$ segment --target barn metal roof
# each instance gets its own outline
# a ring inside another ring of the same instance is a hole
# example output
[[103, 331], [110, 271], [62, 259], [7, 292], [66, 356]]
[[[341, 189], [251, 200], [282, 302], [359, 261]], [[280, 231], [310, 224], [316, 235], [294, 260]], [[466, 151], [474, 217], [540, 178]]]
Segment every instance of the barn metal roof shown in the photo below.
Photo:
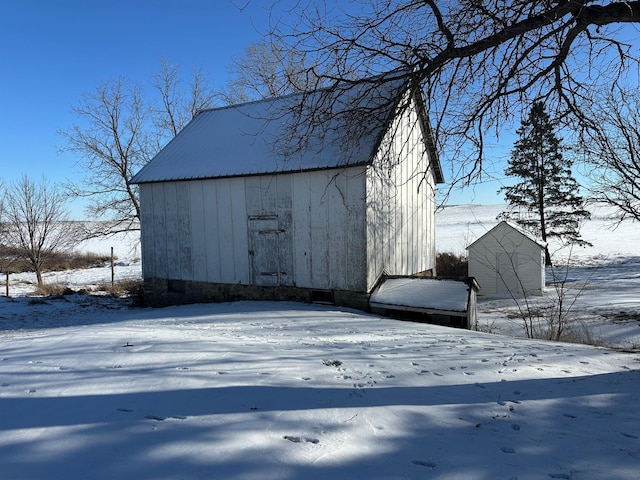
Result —
[[[324, 169], [369, 164], [373, 158], [406, 89], [406, 75], [395, 75], [381, 83], [371, 80], [337, 87], [202, 111], [144, 167], [132, 178], [131, 183], [143, 183], [214, 178]], [[436, 177], [442, 182], [442, 174], [429, 129], [425, 140], [435, 161]], [[425, 112], [421, 112], [421, 118], [428, 128]], [[424, 110], [424, 102], [420, 101], [418, 108]]]

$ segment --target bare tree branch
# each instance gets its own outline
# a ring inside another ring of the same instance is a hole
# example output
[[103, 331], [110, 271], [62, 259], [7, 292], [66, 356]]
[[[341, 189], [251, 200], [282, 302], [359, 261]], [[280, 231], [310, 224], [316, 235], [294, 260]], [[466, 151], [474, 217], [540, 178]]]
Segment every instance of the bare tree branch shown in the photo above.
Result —
[[[524, 114], [534, 101], [543, 101], [554, 119], [574, 129], [584, 128], [590, 122], [583, 101], [595, 89], [603, 85], [616, 85], [640, 59], [636, 48], [619, 29], [619, 25], [640, 23], [640, 1], [568, 0], [467, 0], [449, 1], [427, 0], [363, 0], [348, 4], [328, 0], [322, 1], [295, 1], [292, 10], [298, 19], [296, 24], [275, 23], [270, 33], [270, 41], [302, 55], [313, 65], [309, 70], [319, 77], [321, 83], [335, 88], [343, 82], [357, 84], [356, 78], [369, 78], [390, 70], [402, 71], [410, 85], [419, 85], [424, 89], [440, 149], [451, 159], [464, 166], [457, 181], [469, 182], [482, 171], [486, 134], [499, 130]], [[281, 7], [282, 2], [276, 2], [274, 9]]]
[[[214, 98], [212, 91], [206, 88], [206, 77], [198, 70], [194, 70], [192, 82], [188, 90], [182, 87], [178, 68], [164, 61], [158, 74], [154, 76], [152, 85], [159, 96], [158, 104], [146, 93], [141, 85], [122, 78], [99, 85], [93, 92], [85, 94], [73, 111], [80, 122], [58, 133], [67, 141], [62, 150], [76, 153], [79, 159], [77, 164], [85, 173], [82, 185], [68, 184], [67, 188], [71, 196], [85, 198], [89, 201], [87, 211], [90, 218], [108, 220], [110, 224], [107, 234], [139, 228], [138, 223], [140, 215], [137, 186], [129, 183], [133, 175], [153, 157], [170, 139], [174, 137], [199, 110], [211, 106]], [[96, 234], [105, 234], [101, 228]]]

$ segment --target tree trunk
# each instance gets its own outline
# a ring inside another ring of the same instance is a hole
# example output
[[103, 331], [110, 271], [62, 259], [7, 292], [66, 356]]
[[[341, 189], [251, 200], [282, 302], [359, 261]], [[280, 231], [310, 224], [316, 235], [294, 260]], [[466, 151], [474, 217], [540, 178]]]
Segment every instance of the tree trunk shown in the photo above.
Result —
[[549, 251], [548, 246], [545, 246], [545, 266], [549, 267], [553, 266], [551, 257]]

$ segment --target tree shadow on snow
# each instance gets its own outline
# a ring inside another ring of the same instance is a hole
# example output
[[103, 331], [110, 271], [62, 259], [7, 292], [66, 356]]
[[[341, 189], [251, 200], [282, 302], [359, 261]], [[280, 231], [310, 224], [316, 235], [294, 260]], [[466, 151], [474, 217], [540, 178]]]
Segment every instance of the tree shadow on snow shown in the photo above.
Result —
[[[571, 469], [585, 463], [598, 471], [614, 473], [606, 478], [627, 478], [614, 472], [632, 456], [640, 461], [640, 440], [637, 420], [629, 407], [639, 402], [640, 371], [631, 370], [599, 375], [422, 387], [329, 388], [308, 386], [292, 387], [239, 385], [204, 388], [46, 397], [0, 398], [0, 459], [4, 478], [18, 479], [37, 478], [111, 478], [278, 478], [282, 479], [339, 478], [428, 478], [429, 473], [487, 480], [499, 472], [509, 479], [520, 474], [527, 478], [572, 478]], [[613, 431], [612, 425], [628, 425], [625, 431]], [[496, 454], [505, 461], [497, 466], [493, 459]], [[590, 431], [589, 443], [583, 436]]]

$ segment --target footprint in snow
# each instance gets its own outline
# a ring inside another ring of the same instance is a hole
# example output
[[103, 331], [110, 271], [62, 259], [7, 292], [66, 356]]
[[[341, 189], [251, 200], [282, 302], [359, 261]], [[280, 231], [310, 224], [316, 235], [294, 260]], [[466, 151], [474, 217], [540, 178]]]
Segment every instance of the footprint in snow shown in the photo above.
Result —
[[304, 442], [316, 444], [320, 443], [319, 439], [308, 437], [303, 437], [297, 436], [285, 435], [283, 438], [294, 443], [300, 443]]
[[430, 469], [434, 469], [437, 465], [437, 463], [433, 461], [429, 460], [426, 461], [422, 460], [413, 460], [412, 463], [416, 465], [426, 467]]
[[188, 417], [184, 416], [175, 415], [173, 416], [165, 417], [153, 415], [148, 415], [144, 417], [147, 419], [159, 421], [163, 421], [167, 419], [167, 418], [172, 419], [180, 420], [184, 420]]
[[154, 415], [146, 415], [145, 418], [147, 419], [159, 421], [163, 421], [167, 418], [165, 417], [163, 417]]

